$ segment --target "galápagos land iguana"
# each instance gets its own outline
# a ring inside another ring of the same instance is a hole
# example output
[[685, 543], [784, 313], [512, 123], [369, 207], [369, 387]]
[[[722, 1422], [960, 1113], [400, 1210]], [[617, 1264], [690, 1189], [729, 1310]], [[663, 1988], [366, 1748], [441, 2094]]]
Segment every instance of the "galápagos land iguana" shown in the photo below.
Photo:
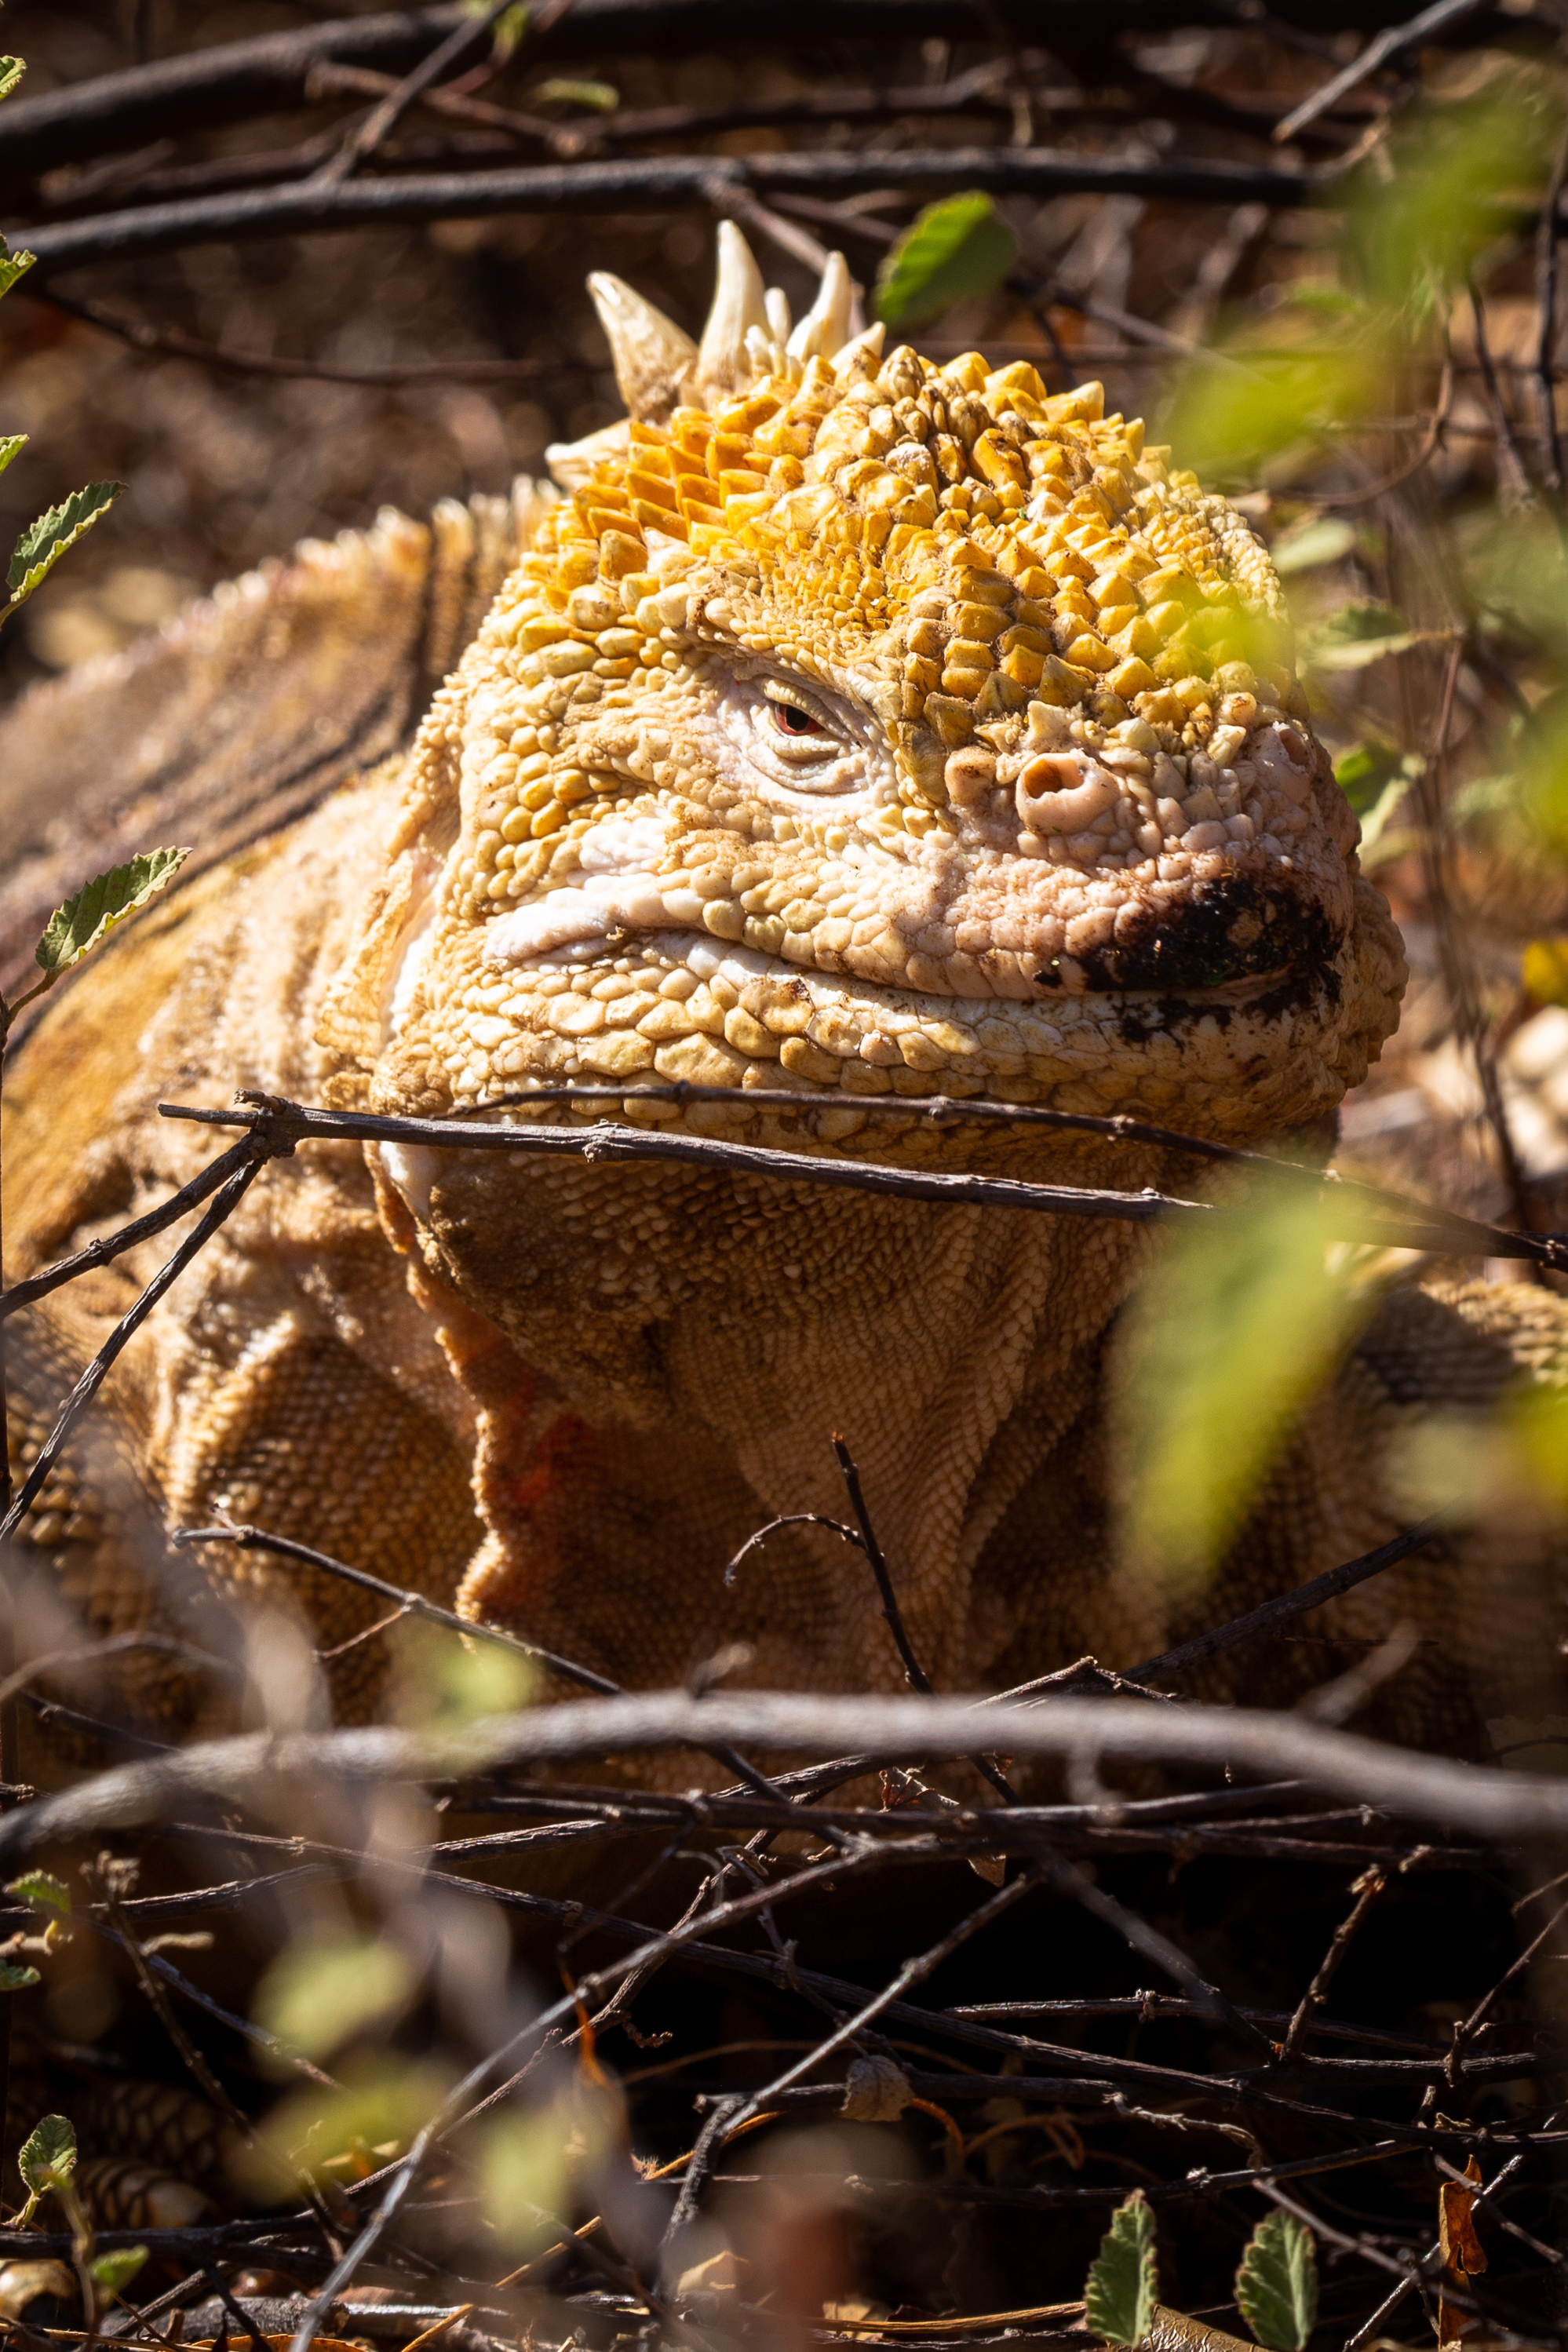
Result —
[[[259, 656], [219, 756], [202, 720], [224, 626], [286, 626], [285, 576], [208, 610], [148, 657], [186, 688], [141, 804], [221, 803], [224, 760], [250, 774], [269, 741], [320, 743], [225, 845], [58, 996], [7, 1070], [6, 1238], [14, 1276], [84, 1243], [191, 1177], [213, 1145], [156, 1104], [224, 1105], [237, 1089], [405, 1113], [640, 1121], [803, 1151], [1121, 1186], [1192, 1172], [1190, 1161], [1014, 1125], [931, 1128], [895, 1110], [932, 1095], [1134, 1115], [1210, 1139], [1318, 1144], [1396, 1021], [1404, 960], [1292, 670], [1282, 592], [1248, 525], [1085, 388], [1049, 397], [1031, 365], [932, 364], [855, 326], [841, 258], [798, 326], [727, 223], [713, 310], [699, 346], [616, 278], [594, 280], [628, 418], [552, 457], [560, 486], [519, 505], [518, 559], [403, 750], [335, 723], [376, 642], [378, 573], [363, 543], [310, 573], [322, 617], [272, 682]], [[336, 1145], [278, 1162], [155, 1313], [23, 1532], [95, 1631], [181, 1627], [199, 1605], [268, 1601], [326, 1646], [372, 1621], [379, 1605], [312, 1571], [221, 1549], [172, 1552], [162, 1529], [229, 1515], [418, 1587], [632, 1686], [675, 1683], [723, 1643], [748, 1643], [752, 1684], [858, 1692], [902, 1683], [862, 1557], [808, 1526], [783, 1529], [727, 1591], [723, 1565], [771, 1514], [844, 1509], [829, 1433], [848, 1440], [917, 1653], [940, 1687], [999, 1688], [1089, 1653], [1115, 1666], [1379, 1543], [1409, 1519], [1387, 1465], [1390, 1443], [1424, 1413], [1481, 1409], [1517, 1375], [1558, 1376], [1565, 1318], [1546, 1291], [1506, 1286], [1392, 1290], [1283, 1451], [1228, 1559], [1183, 1612], [1120, 1547], [1109, 1334], [1152, 1244], [1139, 1228], [809, 1190], [746, 1172]], [[1557, 1549], [1536, 1536], [1506, 1559], [1463, 1533], [1319, 1613], [1313, 1630], [1355, 1647], [1406, 1620], [1426, 1638], [1382, 1698], [1384, 1726], [1417, 1743], [1473, 1742], [1478, 1707], [1539, 1705], [1557, 1674]], [[13, 1433], [35, 1444], [64, 1381], [159, 1262], [163, 1241], [79, 1282], [20, 1322]], [[110, 774], [139, 670], [46, 688], [8, 722], [38, 801]], [[1322, 1673], [1322, 1652], [1262, 1648], [1215, 1662], [1189, 1688], [1286, 1698]], [[125, 1665], [127, 1694], [163, 1722], [206, 1720], [201, 1684], [151, 1658]], [[384, 1664], [371, 1643], [325, 1670], [341, 1718], [374, 1712]], [[518, 1097], [566, 1083], [624, 1094], [532, 1111]], [[677, 1080], [731, 1090], [721, 1105], [653, 1099]]]

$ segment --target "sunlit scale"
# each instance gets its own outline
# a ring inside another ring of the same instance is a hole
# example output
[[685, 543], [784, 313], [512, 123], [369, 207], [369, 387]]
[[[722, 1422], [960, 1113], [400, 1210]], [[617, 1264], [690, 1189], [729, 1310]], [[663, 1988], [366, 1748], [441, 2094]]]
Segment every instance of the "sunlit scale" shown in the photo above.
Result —
[[[386, 1013], [377, 1092], [459, 1107], [561, 1081], [811, 1087], [847, 1097], [942, 1092], [1146, 1111], [1250, 1131], [1311, 1119], [1358, 1077], [1393, 1019], [1399, 957], [1384, 914], [1353, 868], [1354, 824], [1311, 732], [1279, 584], [1254, 533], [1087, 386], [1052, 397], [1026, 362], [994, 370], [975, 352], [938, 367], [855, 327], [847, 274], [837, 257], [815, 309], [782, 345], [751, 253], [727, 225], [712, 320], [699, 348], [616, 279], [592, 281], [631, 414], [621, 425], [550, 455], [564, 491], [426, 724], [413, 763], [402, 928], [384, 927], [367, 953]], [[1250, 1090], [1243, 1121], [1232, 1121], [1239, 1067]]]

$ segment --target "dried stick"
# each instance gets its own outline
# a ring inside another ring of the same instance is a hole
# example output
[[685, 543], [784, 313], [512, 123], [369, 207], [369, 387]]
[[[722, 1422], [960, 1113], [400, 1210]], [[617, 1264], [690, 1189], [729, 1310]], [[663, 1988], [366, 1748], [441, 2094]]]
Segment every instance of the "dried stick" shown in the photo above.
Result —
[[1375, 1899], [1386, 1885], [1386, 1874], [1374, 1867], [1364, 1873], [1353, 1885], [1354, 1905], [1336, 1929], [1327, 1951], [1294, 2013], [1278, 2053], [1281, 2064], [1291, 2062], [1316, 2011], [1321, 2006], [1350, 1945]]
[[317, 2189], [308, 2176], [296, 2176], [264, 2147], [248, 2117], [239, 2109], [189, 2035], [166, 1998], [152, 1966], [152, 1958], [119, 1907], [122, 1878], [134, 1875], [139, 1865], [100, 1854], [94, 1874], [100, 1890], [109, 1927], [130, 1959], [140, 1990], [205, 2096], [274, 2176], [304, 2195], [325, 2231], [331, 2230], [331, 2218]]
[[[534, 138], [565, 161], [575, 158], [602, 135], [597, 122], [585, 128], [563, 125], [547, 118], [501, 107], [470, 96], [455, 85], [422, 88], [416, 101], [421, 108], [448, 118], [506, 132], [513, 138]], [[310, 100], [339, 96], [367, 96], [379, 100], [395, 93], [402, 87], [395, 78], [369, 68], [325, 61], [311, 69], [305, 93]]]

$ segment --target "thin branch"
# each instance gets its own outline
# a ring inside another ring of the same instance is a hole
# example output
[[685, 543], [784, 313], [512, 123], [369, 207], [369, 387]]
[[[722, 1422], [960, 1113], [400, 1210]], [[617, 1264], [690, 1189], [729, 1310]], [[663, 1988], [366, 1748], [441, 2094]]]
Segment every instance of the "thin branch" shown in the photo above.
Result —
[[216, 1157], [198, 1175], [163, 1203], [104, 1238], [96, 1240], [68, 1257], [0, 1292], [0, 1321], [24, 1307], [31, 1306], [79, 1275], [112, 1262], [126, 1251], [166, 1229], [217, 1190], [231, 1175], [255, 1157], [250, 1140], [242, 1139]]
[[622, 1686], [585, 1667], [497, 1626], [466, 1619], [414, 1590], [400, 1587], [364, 1570], [335, 1559], [293, 1538], [273, 1534], [246, 1523], [225, 1523], [201, 1528], [179, 1528], [171, 1531], [170, 1541], [179, 1548], [208, 1543], [230, 1545], [240, 1550], [264, 1552], [298, 1561], [396, 1604], [397, 1614], [413, 1614], [468, 1639], [499, 1646], [544, 1666], [565, 1681], [602, 1696], [618, 1696]]
[[[420, 107], [442, 116], [542, 142], [563, 160], [572, 160], [584, 152], [602, 134], [597, 121], [583, 127], [562, 124], [548, 118], [503, 108], [468, 95], [454, 85], [421, 89], [416, 100]], [[403, 87], [395, 78], [368, 68], [326, 61], [311, 69], [305, 94], [311, 100], [341, 96], [386, 97]]]
[[235, 1209], [272, 1153], [268, 1149], [256, 1153], [227, 1178], [198, 1223], [155, 1276], [83, 1371], [61, 1408], [47, 1436], [0, 1525], [0, 1545], [11, 1538], [37, 1498], [59, 1457], [72, 1428], [97, 1393], [116, 1360], [156, 1304]]
[[[184, 1528], [172, 1531], [171, 1541], [178, 1547], [207, 1542], [233, 1544], [239, 1549], [258, 1549], [293, 1559], [396, 1603], [400, 1613], [413, 1613], [469, 1639], [490, 1643], [537, 1662], [568, 1682], [606, 1696], [622, 1696], [622, 1686], [572, 1661], [495, 1626], [465, 1619], [412, 1590], [405, 1590], [289, 1538], [272, 1535], [252, 1526], [226, 1524], [202, 1528]], [[757, 1794], [771, 1797], [775, 1793], [772, 1783], [737, 1752], [726, 1747], [710, 1751]]]
[[[441, 75], [494, 26], [510, 0], [489, 0], [477, 14], [468, 14], [443, 41], [405, 76], [348, 135], [338, 150], [315, 173], [312, 184], [324, 189], [348, 180], [377, 150], [408, 107], [437, 82]], [[547, 0], [540, 14], [547, 20], [562, 14], [570, 0]]]
[[1403, 25], [1386, 29], [1371, 40], [1356, 58], [1279, 121], [1271, 135], [1277, 143], [1288, 142], [1301, 130], [1316, 121], [1396, 55], [1430, 38], [1435, 33], [1449, 28], [1481, 5], [1481, 0], [1434, 0], [1434, 4]]
[[1505, 512], [1534, 509], [1537, 498], [1507, 404], [1503, 398], [1488, 337], [1484, 304], [1479, 291], [1472, 278], [1468, 289], [1478, 358], [1487, 403], [1496, 430], [1500, 497]]
[[1545, 471], [1548, 487], [1561, 499], [1564, 486], [1563, 453], [1556, 404], [1556, 352], [1558, 328], [1560, 212], [1568, 170], [1568, 127], [1566, 123], [1560, 138], [1548, 186], [1538, 220], [1536, 247], [1536, 292], [1539, 318], [1536, 370], [1540, 429], [1546, 455]]
[[[835, 1433], [830, 1442], [844, 1480], [859, 1533], [859, 1546], [871, 1568], [880, 1599], [882, 1613], [891, 1633], [910, 1687], [923, 1695], [931, 1695], [933, 1687], [918, 1660], [909, 1638], [890, 1575], [864, 1497], [858, 1466], [843, 1436]], [[977, 1753], [969, 1759], [1000, 1796], [1005, 1806], [1016, 1805], [1017, 1798], [1005, 1776], [989, 1757]]]
[[1314, 502], [1326, 511], [1348, 509], [1373, 502], [1422, 472], [1436, 453], [1450, 425], [1453, 394], [1457, 371], [1450, 352], [1446, 352], [1437, 398], [1420, 446], [1412, 457], [1386, 476], [1357, 490], [1317, 496]]
[[33, 288], [24, 279], [21, 290], [145, 353], [182, 358], [239, 374], [282, 380], [300, 380], [395, 388], [423, 383], [454, 383], [510, 384], [558, 379], [566, 376], [608, 373], [608, 362], [564, 355], [558, 359], [468, 360], [353, 364], [293, 359], [278, 355], [236, 352], [185, 334], [184, 331], [123, 319], [96, 301], [63, 296], [52, 288]]
[[1411, 1529], [1352, 1560], [1337, 1567], [1215, 1629], [1121, 1674], [1122, 1682], [1143, 1684], [1159, 1680], [1258, 1636], [1273, 1633], [1283, 1624], [1366, 1581], [1438, 1539], [1453, 1524], [1453, 1512], [1445, 1509], [1430, 1515]]
[[859, 1531], [860, 1547], [869, 1563], [878, 1588], [883, 1615], [892, 1635], [909, 1686], [921, 1694], [931, 1696], [932, 1686], [911, 1649], [891, 1579], [864, 1499], [858, 1469], [843, 1437], [836, 1433], [830, 1442], [841, 1473]]

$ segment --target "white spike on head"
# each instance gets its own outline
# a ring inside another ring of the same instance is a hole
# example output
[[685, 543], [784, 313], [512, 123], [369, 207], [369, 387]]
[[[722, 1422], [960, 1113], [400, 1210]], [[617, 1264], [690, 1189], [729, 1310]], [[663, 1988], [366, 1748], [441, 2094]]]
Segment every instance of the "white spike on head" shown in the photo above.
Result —
[[831, 364], [835, 377], [843, 383], [858, 358], [863, 355], [872, 363], [880, 359], [886, 334], [886, 327], [883, 321], [878, 320], [842, 346], [833, 358]]
[[609, 343], [616, 382], [629, 417], [646, 424], [663, 425], [682, 397], [698, 357], [696, 345], [679, 327], [617, 276], [595, 271], [587, 279], [588, 289]]
[[843, 253], [835, 252], [829, 256], [814, 304], [786, 341], [790, 355], [804, 362], [819, 355], [831, 360], [849, 334], [849, 316], [854, 289]]
[[766, 331], [768, 325], [764, 289], [760, 271], [745, 238], [733, 222], [723, 219], [718, 228], [718, 272], [713, 301], [698, 353], [692, 383], [704, 406], [747, 387], [752, 380], [752, 366], [746, 349], [747, 331], [754, 327]]
[[791, 329], [791, 311], [787, 294], [779, 287], [771, 287], [766, 289], [764, 299], [769, 331], [774, 342], [787, 346]]

